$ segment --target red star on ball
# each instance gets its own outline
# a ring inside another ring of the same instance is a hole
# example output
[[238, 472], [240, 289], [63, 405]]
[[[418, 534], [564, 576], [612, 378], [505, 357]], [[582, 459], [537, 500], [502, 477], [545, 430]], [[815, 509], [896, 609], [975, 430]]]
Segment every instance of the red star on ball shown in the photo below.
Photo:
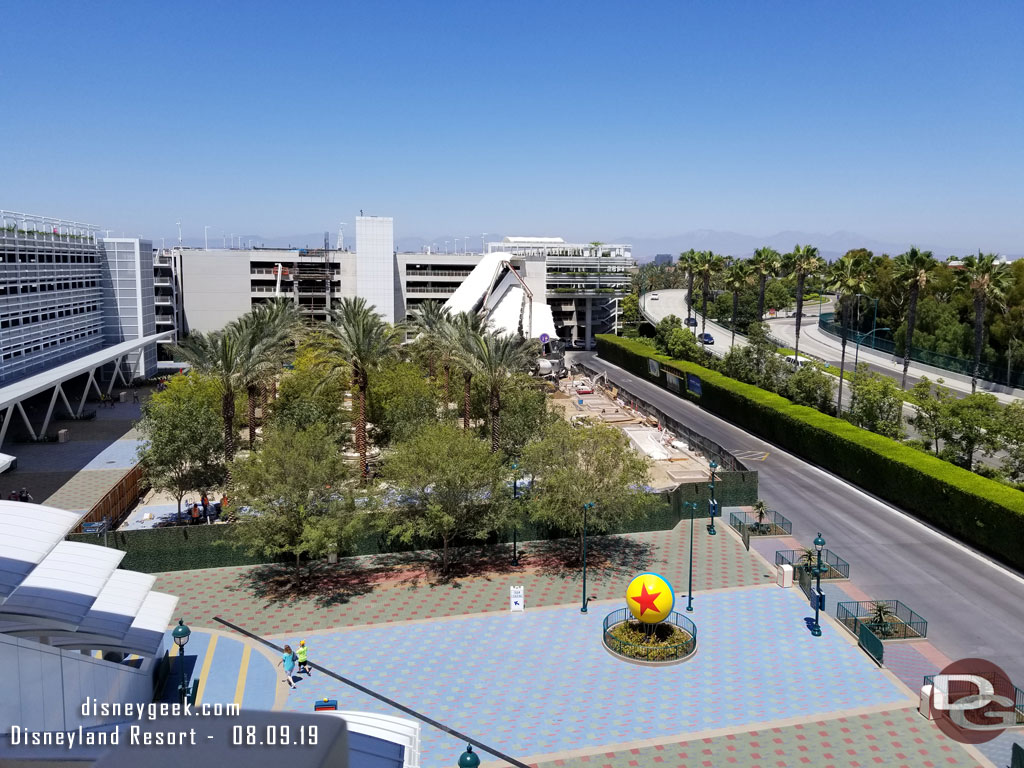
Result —
[[640, 607], [640, 615], [642, 616], [647, 609], [658, 614], [659, 610], [656, 606], [656, 599], [660, 596], [661, 592], [653, 593], [648, 593], [646, 589], [646, 583], [642, 583], [640, 596], [634, 596], [631, 599], [637, 602]]

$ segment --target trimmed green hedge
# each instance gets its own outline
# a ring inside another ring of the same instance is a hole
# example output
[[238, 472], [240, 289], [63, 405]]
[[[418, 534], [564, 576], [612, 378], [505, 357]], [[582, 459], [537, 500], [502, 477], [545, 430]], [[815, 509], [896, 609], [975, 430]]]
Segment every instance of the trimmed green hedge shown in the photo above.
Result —
[[[683, 396], [699, 403], [705, 410], [720, 416], [832, 472], [1018, 568], [1024, 568], [1024, 494], [898, 442], [856, 427], [844, 420], [826, 415], [810, 407], [796, 405], [787, 399], [690, 362], [674, 360], [632, 340], [606, 335], [597, 335], [599, 356], [666, 389], [664, 370], [676, 371], [685, 382], [687, 373], [698, 375], [701, 381], [701, 396], [686, 391]], [[661, 369], [657, 377], [649, 374], [648, 359], [658, 360]]]
[[[150, 573], [267, 563], [267, 557], [251, 556], [234, 546], [237, 524], [227, 525], [201, 525], [124, 531], [108, 534], [106, 545], [126, 551], [121, 568]], [[684, 516], [682, 501], [698, 501], [697, 517], [707, 516], [708, 483], [685, 483], [671, 493], [660, 494], [660, 499], [650, 507], [645, 516], [625, 522], [611, 530], [593, 532], [606, 534], [629, 533], [672, 529]], [[716, 498], [725, 506], [753, 504], [757, 497], [757, 472], [727, 472], [720, 474], [716, 483]], [[438, 542], [419, 542], [407, 545], [390, 542], [377, 531], [369, 531], [341, 556], [369, 555], [385, 553], [439, 548]], [[549, 540], [568, 537], [567, 532], [526, 522], [517, 529], [518, 541]], [[510, 530], [494, 533], [487, 541], [456, 542], [456, 545], [494, 545], [513, 542]], [[94, 534], [71, 534], [68, 539], [102, 545], [104, 537]], [[280, 558], [281, 562], [292, 562], [292, 558]]]

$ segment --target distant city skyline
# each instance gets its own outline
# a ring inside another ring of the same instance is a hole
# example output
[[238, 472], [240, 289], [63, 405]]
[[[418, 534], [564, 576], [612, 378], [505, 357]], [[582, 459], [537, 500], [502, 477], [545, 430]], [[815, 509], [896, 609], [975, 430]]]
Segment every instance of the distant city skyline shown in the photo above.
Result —
[[201, 4], [84, 6], [45, 2], [8, 8], [6, 29], [34, 29], [46, 18], [46, 35], [8, 34], [1, 69], [10, 106], [0, 130], [4, 183], [0, 207], [91, 222], [113, 232], [176, 244], [178, 220], [185, 240], [219, 245], [231, 234], [254, 232], [278, 241], [292, 232], [353, 232], [357, 211], [395, 217], [396, 238], [477, 238], [485, 231], [608, 240], [667, 241], [700, 230], [766, 239], [777, 233], [849, 233], [885, 244], [913, 243], [952, 252], [1024, 253], [1024, 62], [1019, 40], [1024, 4], [1017, 2], [800, 6], [744, 3], [563, 6], [536, 2], [489, 6], [315, 4], [288, 9], [258, 3], [235, 9]]

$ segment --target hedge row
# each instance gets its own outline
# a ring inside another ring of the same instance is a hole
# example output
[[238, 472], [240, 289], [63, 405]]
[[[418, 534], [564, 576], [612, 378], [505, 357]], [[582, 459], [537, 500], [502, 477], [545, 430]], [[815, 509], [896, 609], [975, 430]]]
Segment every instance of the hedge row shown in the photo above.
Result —
[[[115, 532], [107, 535], [107, 545], [127, 552], [121, 564], [122, 568], [149, 573], [267, 563], [267, 557], [251, 556], [234, 545], [237, 525], [196, 525]], [[652, 504], [646, 515], [624, 523], [604, 533], [629, 533], [672, 529], [684, 515], [682, 501], [705, 501], [709, 495], [708, 483], [685, 483], [672, 493], [661, 494], [658, 503]], [[757, 497], [757, 474], [752, 472], [722, 473], [716, 484], [716, 498], [725, 506], [753, 504]], [[378, 532], [371, 531], [355, 542], [343, 556], [368, 555], [384, 553], [439, 548], [438, 543], [427, 541], [406, 545], [390, 542]], [[529, 523], [520, 526], [516, 532], [519, 541], [559, 539], [567, 537], [566, 532]], [[495, 533], [485, 542], [488, 546], [512, 542], [512, 530]], [[95, 534], [72, 534], [69, 539], [103, 545], [103, 537]], [[707, 516], [707, 504], [699, 502], [697, 516]], [[281, 558], [282, 563], [292, 559]]]
[[[906, 510], [1018, 569], [1024, 569], [1024, 493], [980, 476], [898, 442], [856, 427], [844, 420], [823, 414], [813, 408], [796, 405], [787, 399], [690, 362], [674, 360], [639, 342], [609, 335], [597, 335], [599, 356], [666, 389], [665, 369], [673, 371], [686, 381], [686, 374], [694, 374], [701, 379], [701, 395], [686, 390], [681, 395], [698, 403], [704, 408]], [[654, 359], [661, 365], [657, 376], [651, 374], [648, 361]]]

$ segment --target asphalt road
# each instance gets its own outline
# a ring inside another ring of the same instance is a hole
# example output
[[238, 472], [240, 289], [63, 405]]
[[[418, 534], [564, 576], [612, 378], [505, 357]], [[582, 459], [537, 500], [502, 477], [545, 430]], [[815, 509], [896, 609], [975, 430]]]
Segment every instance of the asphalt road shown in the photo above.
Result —
[[768, 451], [766, 460], [749, 464], [758, 471], [760, 496], [793, 522], [793, 536], [807, 544], [821, 531], [831, 549], [851, 563], [852, 582], [875, 599], [899, 599], [928, 621], [928, 638], [951, 659], [983, 657], [1001, 666], [1020, 687], [1024, 688], [1024, 578], [841, 479], [766, 442], [680, 398], [597, 357], [596, 352], [574, 354], [573, 361], [584, 361], [595, 370], [606, 371], [609, 380], [634, 392], [679, 421], [731, 450]]

